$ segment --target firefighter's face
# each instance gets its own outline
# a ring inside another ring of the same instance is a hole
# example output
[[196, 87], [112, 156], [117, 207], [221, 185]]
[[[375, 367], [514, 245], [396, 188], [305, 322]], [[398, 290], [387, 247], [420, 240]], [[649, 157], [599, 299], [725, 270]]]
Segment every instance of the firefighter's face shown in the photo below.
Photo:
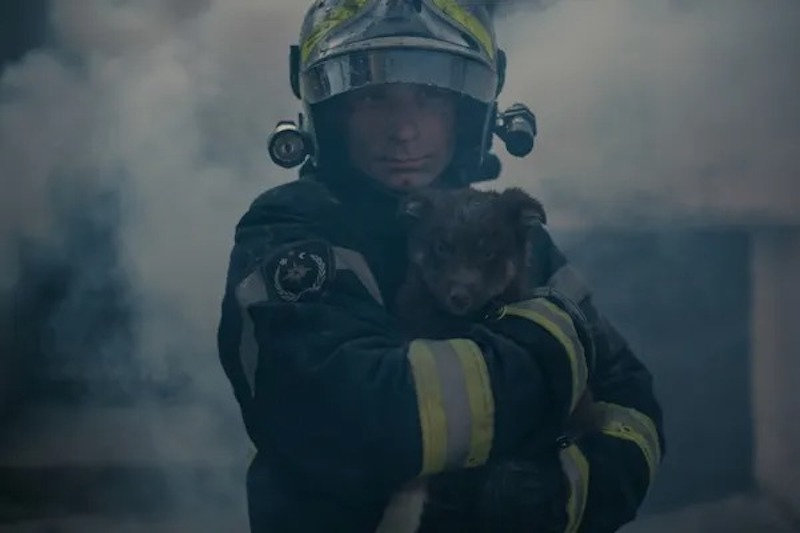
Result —
[[406, 190], [424, 187], [434, 181], [450, 163], [455, 147], [456, 97], [450, 93], [433, 88], [406, 84], [392, 84], [385, 86], [366, 88], [349, 95], [347, 101], [347, 143], [350, 160], [358, 170], [392, 188]]

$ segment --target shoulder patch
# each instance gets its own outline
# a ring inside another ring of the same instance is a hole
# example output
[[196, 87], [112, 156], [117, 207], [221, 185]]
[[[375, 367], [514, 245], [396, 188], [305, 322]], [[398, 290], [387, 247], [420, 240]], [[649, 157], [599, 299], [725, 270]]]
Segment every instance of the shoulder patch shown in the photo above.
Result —
[[329, 244], [321, 240], [310, 240], [289, 245], [279, 249], [261, 266], [261, 273], [271, 299], [281, 300], [288, 302], [296, 302], [318, 296], [333, 279], [336, 273], [333, 253]]

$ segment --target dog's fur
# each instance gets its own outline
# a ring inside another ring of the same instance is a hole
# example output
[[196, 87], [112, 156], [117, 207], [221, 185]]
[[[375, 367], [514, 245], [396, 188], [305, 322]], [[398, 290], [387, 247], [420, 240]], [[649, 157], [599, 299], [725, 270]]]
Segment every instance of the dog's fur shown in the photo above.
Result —
[[529, 230], [531, 225], [545, 222], [544, 209], [539, 202], [520, 189], [512, 188], [501, 193], [464, 189], [451, 191], [429, 190], [413, 194], [402, 204], [401, 215], [407, 223], [409, 264], [405, 280], [396, 297], [394, 310], [411, 336], [433, 338], [452, 336], [465, 324], [472, 322], [493, 305], [521, 299], [526, 291], [529, 278]]

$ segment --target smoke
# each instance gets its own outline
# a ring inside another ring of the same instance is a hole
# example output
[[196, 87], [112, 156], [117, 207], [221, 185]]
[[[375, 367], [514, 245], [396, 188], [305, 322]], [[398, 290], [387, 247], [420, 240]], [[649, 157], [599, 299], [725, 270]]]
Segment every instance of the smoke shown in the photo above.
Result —
[[798, 221], [800, 159], [795, 156], [800, 140], [800, 101], [796, 96], [796, 74], [800, 69], [800, 36], [795, 30], [800, 22], [800, 4], [791, 0], [760, 2], [750, 0], [706, 1], [561, 0], [545, 10], [527, 11], [524, 0], [498, 12], [498, 38], [509, 54], [509, 74], [503, 102], [526, 101], [537, 114], [539, 133], [536, 151], [525, 161], [506, 159], [504, 184], [520, 184], [538, 192], [554, 215], [554, 224], [626, 224], [633, 220], [661, 224], [669, 217], [694, 223], [782, 221]]
[[[265, 150], [266, 136], [278, 119], [293, 117], [298, 110], [288, 85], [288, 45], [295, 42], [306, 2], [291, 0], [141, 0], [137, 1], [63, 0], [51, 3], [52, 46], [35, 51], [2, 75], [0, 94], [0, 293], [6, 293], [21, 277], [21, 242], [74, 267], [78, 280], [54, 318], [53, 345], [73, 354], [85, 346], [86, 312], [104, 298], [104, 288], [121, 283], [135, 316], [133, 367], [145, 377], [189, 376], [194, 391], [238, 422], [229, 388], [216, 361], [215, 331], [234, 224], [258, 192], [293, 176], [270, 165]], [[792, 0], [756, 1], [562, 0], [558, 2], [501, 3], [497, 13], [500, 42], [510, 55], [504, 102], [527, 101], [537, 114], [540, 130], [535, 153], [523, 162], [504, 157], [506, 171], [498, 186], [521, 185], [541, 195], [555, 225], [619, 223], [632, 217], [658, 221], [664, 213], [691, 219], [771, 217], [796, 220], [800, 104], [794, 87], [800, 61], [797, 32], [800, 4]], [[105, 339], [102, 373], [117, 375], [131, 367], [113, 366], [120, 339]], [[98, 242], [118, 252], [113, 260], [97, 250]], [[188, 434], [182, 444], [203, 447]]]
[[[522, 101], [532, 105], [540, 128], [535, 152], [523, 161], [504, 156], [504, 177], [495, 186], [520, 185], [537, 194], [547, 208], [557, 242], [588, 279], [599, 308], [616, 325], [653, 372], [656, 391], [664, 409], [669, 452], [647, 503], [651, 510], [716, 497], [753, 487], [752, 453], [758, 427], [750, 417], [754, 397], [750, 383], [751, 364], [765, 356], [746, 333], [752, 326], [752, 279], [748, 261], [758, 261], [746, 231], [757, 225], [800, 225], [800, 208], [800, 108], [796, 88], [800, 67], [799, 4], [793, 1], [715, 0], [562, 0], [543, 10], [528, 10], [523, 0], [498, 11], [498, 37], [509, 55], [509, 72], [502, 103]], [[724, 445], [706, 453], [698, 449], [693, 440], [704, 431]]]
[[[96, 225], [117, 226], [122, 266], [142, 309], [141, 354], [153, 354], [149, 363], [157, 372], [163, 352], [183, 353], [190, 360], [213, 345], [213, 331], [234, 224], [256, 192], [287, 178], [267, 163], [264, 140], [276, 120], [293, 112], [286, 69], [288, 44], [295, 41], [302, 7], [295, 4], [239, 0], [213, 3], [204, 0], [119, 2], [75, 1], [54, 2], [51, 17], [57, 48], [34, 51], [2, 78], [0, 120], [3, 191], [0, 243], [4, 257], [12, 257], [20, 240], [32, 241], [64, 257], [76, 251], [64, 249], [63, 213], [83, 210], [84, 216], [98, 218], [102, 212], [89, 205], [107, 205], [108, 220], [95, 220]], [[2, 288], [7, 289], [19, 274], [17, 264], [2, 266]], [[117, 202], [117, 217], [108, 204]]]
[[[33, 51], [5, 71], [0, 82], [0, 240], [0, 295], [6, 302], [10, 293], [37, 276], [27, 270], [38, 264], [68, 285], [59, 295], [38, 342], [52, 359], [48, 371], [125, 388], [135, 396], [137, 383], [183, 383], [187, 393], [207, 409], [186, 411], [194, 423], [171, 424], [175, 410], [151, 410], [141, 426], [153, 433], [153, 459], [215, 457], [232, 464], [242, 464], [249, 450], [230, 388], [216, 360], [216, 329], [234, 225], [258, 192], [292, 177], [269, 164], [265, 139], [278, 119], [293, 117], [297, 111], [288, 84], [288, 46], [296, 41], [304, 8], [301, 2], [264, 2], [260, 0], [145, 0], [124, 3], [101, 0], [60, 0], [51, 4], [49, 46]], [[244, 480], [237, 476], [234, 486], [220, 488], [241, 495]], [[182, 485], [177, 491], [191, 494], [191, 488]], [[171, 426], [174, 435], [159, 433]]]

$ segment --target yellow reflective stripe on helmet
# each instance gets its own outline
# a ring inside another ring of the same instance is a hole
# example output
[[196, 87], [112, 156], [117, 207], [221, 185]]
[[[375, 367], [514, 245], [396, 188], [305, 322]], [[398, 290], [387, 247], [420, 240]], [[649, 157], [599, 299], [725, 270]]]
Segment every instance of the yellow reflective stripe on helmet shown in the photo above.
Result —
[[417, 339], [410, 343], [408, 354], [416, 389], [422, 437], [423, 457], [421, 475], [436, 473], [446, 469], [483, 464], [487, 461], [493, 439], [494, 417], [494, 403], [489, 384], [489, 375], [482, 353], [475, 343], [466, 339], [434, 340]]
[[587, 500], [590, 470], [588, 461], [577, 445], [573, 444], [559, 451], [559, 456], [564, 472], [569, 480], [570, 492], [567, 504], [568, 523], [564, 533], [573, 533], [577, 532], [582, 522]]
[[340, 5], [329, 10], [323, 18], [310, 33], [306, 39], [300, 44], [301, 54], [301, 62], [305, 63], [320, 41], [334, 29], [354, 16], [366, 4], [368, 0], [346, 0]]
[[659, 437], [654, 422], [644, 414], [634, 409], [615, 404], [604, 402], [595, 402], [595, 416], [599, 417], [600, 431], [605, 434], [634, 442], [641, 450], [647, 463], [651, 482], [654, 478], [661, 461], [661, 451]]
[[460, 25], [479, 42], [489, 56], [494, 60], [495, 54], [491, 34], [482, 22], [455, 0], [432, 0], [435, 6]]
[[570, 412], [572, 412], [580, 399], [585, 389], [588, 378], [588, 371], [583, 348], [574, 325], [568, 314], [557, 306], [542, 298], [537, 298], [508, 305], [503, 310], [504, 315], [515, 315], [531, 321], [542, 327], [558, 340], [566, 351], [571, 370], [572, 388], [572, 393], [570, 405]]

